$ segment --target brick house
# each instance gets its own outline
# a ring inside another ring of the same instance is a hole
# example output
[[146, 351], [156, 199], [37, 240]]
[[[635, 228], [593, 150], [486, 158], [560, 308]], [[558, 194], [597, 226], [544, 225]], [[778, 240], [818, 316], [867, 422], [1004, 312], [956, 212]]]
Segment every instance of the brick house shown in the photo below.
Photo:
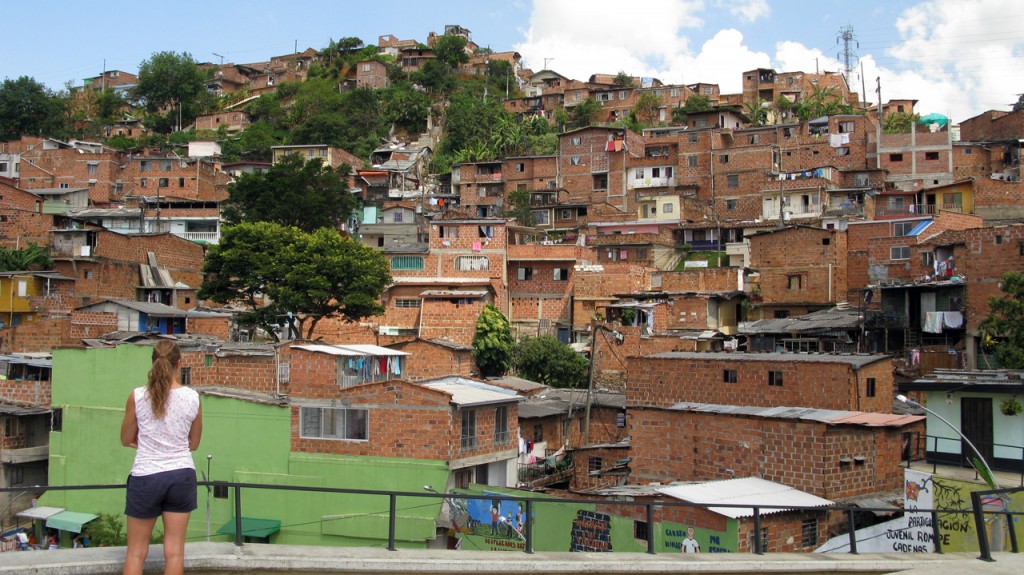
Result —
[[227, 133], [232, 134], [238, 133], [246, 129], [250, 123], [250, 115], [246, 112], [240, 111], [228, 111], [211, 114], [203, 115], [196, 118], [196, 130], [208, 130], [217, 131], [224, 125]]
[[74, 279], [52, 271], [14, 271], [0, 273], [0, 294], [5, 294], [0, 299], [0, 326], [17, 326], [56, 316], [66, 316], [73, 307]]
[[513, 243], [507, 246], [508, 317], [514, 335], [554, 336], [564, 343], [572, 342], [573, 310], [573, 299], [575, 280], [575, 268], [578, 262], [589, 262], [595, 260], [592, 248], [573, 245], [560, 245], [534, 241], [524, 241], [525, 234], [513, 233]]
[[386, 344], [385, 347], [402, 351], [409, 354], [403, 374], [403, 378], [409, 381], [429, 380], [451, 375], [466, 377], [478, 377], [479, 372], [470, 346], [443, 339], [415, 339]]
[[785, 228], [763, 231], [750, 235], [750, 266], [758, 272], [755, 294], [761, 301], [755, 303], [762, 317], [784, 317], [830, 307], [840, 301], [845, 301], [847, 296], [847, 232], [802, 226], [791, 226]]
[[360, 88], [381, 89], [388, 87], [387, 67], [382, 62], [371, 60], [356, 63], [355, 70], [356, 87]]
[[100, 144], [85, 142], [60, 142], [56, 140], [44, 140], [41, 144], [21, 154], [19, 187], [30, 191], [36, 188], [71, 188], [75, 189], [88, 188], [89, 202], [98, 205], [105, 205], [123, 198], [127, 191], [122, 174], [123, 154]]
[[626, 129], [593, 126], [559, 133], [559, 170], [561, 187], [568, 192], [569, 200], [590, 203], [600, 202], [609, 204], [624, 212], [632, 212], [636, 207], [627, 190], [629, 159], [644, 157], [644, 137]]
[[967, 335], [968, 368], [977, 368], [983, 366], [983, 359], [979, 357], [979, 347], [981, 338], [980, 323], [990, 315], [989, 299], [993, 297], [1004, 297], [1003, 293], [1000, 289], [1000, 279], [1003, 273], [1010, 271], [1024, 273], [1024, 225], [1014, 224], [1008, 225], [969, 229], [965, 231], [966, 252], [962, 267], [966, 285], [966, 305], [965, 324]]
[[44, 214], [43, 209], [44, 197], [16, 187], [13, 180], [0, 177], [0, 247], [13, 248], [33, 243], [46, 244], [49, 231], [53, 226], [53, 216]]
[[[0, 436], [0, 488], [27, 489], [31, 486], [47, 484], [47, 473], [49, 453], [49, 435], [51, 430], [60, 431], [60, 416], [55, 417], [50, 407], [51, 373], [52, 360], [49, 355], [31, 354], [0, 355], [0, 429], [5, 430]], [[30, 507], [36, 494], [32, 491], [21, 492], [14, 491], [0, 494], [0, 519], [7, 525], [9, 518]]]
[[363, 160], [340, 148], [324, 144], [271, 146], [273, 163], [278, 163], [285, 155], [298, 155], [308, 161], [319, 157], [325, 165], [336, 168], [343, 164], [348, 164], [353, 170], [361, 170], [364, 166]]

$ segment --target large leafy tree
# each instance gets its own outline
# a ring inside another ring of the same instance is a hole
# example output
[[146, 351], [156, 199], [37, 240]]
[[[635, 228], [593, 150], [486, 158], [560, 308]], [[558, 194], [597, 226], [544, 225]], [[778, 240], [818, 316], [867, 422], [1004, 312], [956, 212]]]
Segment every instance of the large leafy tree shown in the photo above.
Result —
[[189, 125], [212, 100], [206, 89], [206, 74], [201, 70], [188, 52], [177, 53], [169, 51], [155, 53], [139, 65], [138, 82], [134, 90], [135, 96], [143, 102], [149, 115], [149, 124], [159, 131], [168, 132], [175, 126], [179, 127]]
[[377, 299], [391, 280], [386, 259], [381, 253], [332, 229], [322, 228], [308, 234], [297, 228], [266, 222], [246, 222], [226, 228], [218, 245], [211, 247], [203, 268], [206, 278], [199, 291], [199, 297], [223, 304], [236, 304], [248, 309], [238, 320], [242, 324], [259, 326], [276, 339], [275, 327], [291, 318], [308, 339], [312, 337], [317, 324], [325, 318], [340, 317], [347, 321], [355, 321], [384, 312]]
[[583, 128], [597, 123], [601, 109], [601, 104], [591, 97], [583, 102], [572, 107], [569, 113], [569, 128]]
[[517, 374], [522, 377], [554, 387], [569, 388], [582, 387], [586, 381], [588, 371], [588, 361], [557, 338], [549, 336], [525, 338], [518, 343], [515, 349], [515, 365]]
[[437, 38], [432, 47], [436, 60], [443, 63], [450, 69], [458, 67], [459, 65], [469, 61], [469, 54], [465, 49], [468, 41], [465, 37], [457, 35], [444, 35]]
[[66, 100], [32, 78], [23, 76], [15, 80], [5, 79], [0, 87], [0, 141], [14, 140], [24, 135], [62, 137], [67, 129], [65, 116]]
[[513, 354], [515, 345], [508, 320], [495, 305], [487, 305], [479, 316], [472, 344], [472, 353], [483, 377], [500, 376], [507, 372], [513, 362]]
[[13, 271], [45, 270], [52, 268], [52, 262], [49, 256], [49, 252], [47, 246], [40, 246], [34, 243], [30, 243], [27, 247], [19, 249], [0, 247], [0, 271], [6, 272]]
[[989, 298], [990, 315], [980, 323], [980, 327], [985, 343], [991, 346], [995, 357], [1001, 367], [1009, 369], [1024, 369], [1024, 274], [1013, 271], [1002, 274], [1000, 285], [1003, 296]]
[[308, 232], [324, 227], [336, 228], [348, 218], [357, 203], [349, 192], [347, 181], [349, 170], [345, 164], [336, 170], [323, 164], [319, 158], [308, 161], [297, 155], [289, 155], [264, 172], [244, 175], [228, 186], [229, 197], [222, 205], [222, 217], [229, 226], [246, 221], [265, 221], [287, 226], [292, 226]]
[[680, 124], [685, 124], [690, 114], [705, 112], [709, 111], [713, 109], [713, 105], [709, 97], [703, 94], [695, 93], [688, 97], [682, 106], [673, 110], [672, 117], [673, 123]]
[[658, 121], [659, 111], [663, 104], [663, 100], [651, 92], [645, 92], [639, 96], [632, 110], [632, 114], [639, 126], [648, 127], [656, 125]]

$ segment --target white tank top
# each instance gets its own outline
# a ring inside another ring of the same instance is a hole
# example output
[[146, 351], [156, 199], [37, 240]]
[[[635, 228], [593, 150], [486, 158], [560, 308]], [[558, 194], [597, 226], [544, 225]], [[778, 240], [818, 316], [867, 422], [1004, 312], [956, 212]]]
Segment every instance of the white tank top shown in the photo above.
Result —
[[135, 407], [139, 430], [137, 451], [131, 475], [140, 476], [184, 468], [195, 469], [194, 463], [189, 445], [189, 432], [199, 409], [199, 397], [196, 391], [187, 387], [172, 389], [168, 395], [164, 418], [159, 420], [153, 413], [148, 393], [146, 387], [139, 387], [134, 390]]

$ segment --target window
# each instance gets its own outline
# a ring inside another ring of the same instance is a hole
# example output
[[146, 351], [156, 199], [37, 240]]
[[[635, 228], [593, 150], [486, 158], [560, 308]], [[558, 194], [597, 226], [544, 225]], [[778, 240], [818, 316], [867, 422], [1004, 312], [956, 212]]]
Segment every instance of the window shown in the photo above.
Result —
[[341, 440], [357, 440], [364, 441], [368, 439], [368, 410], [359, 409], [326, 408], [312, 407], [300, 407], [300, 437], [307, 438]]
[[792, 138], [793, 136], [793, 132], [792, 128], [783, 128], [783, 137], [787, 139]]
[[935, 151], [931, 152], [925, 152], [925, 160], [938, 160], [939, 158], [939, 152]]
[[892, 162], [902, 162], [903, 160], [903, 154], [901, 153], [893, 153], [889, 155], [889, 161]]
[[515, 171], [521, 173], [525, 171], [525, 164], [523, 163], [516, 163], [515, 166]]
[[831, 238], [822, 238], [821, 240], [821, 244], [824, 246], [826, 246], [830, 245], [831, 241]]
[[570, 165], [576, 166], [577, 165], [581, 165], [581, 156], [577, 155], [572, 155], [574, 156], [570, 156]]
[[140, 187], [145, 188], [147, 187], [147, 179], [145, 178], [141, 178], [140, 181]]
[[731, 174], [727, 176], [727, 186], [730, 188], [739, 188], [739, 174]]
[[476, 426], [476, 414], [475, 410], [463, 410], [461, 417], [461, 447], [466, 450], [477, 447]]
[[910, 250], [909, 246], [894, 246], [890, 248], [890, 260], [906, 260], [910, 258]]
[[315, 150], [311, 149], [310, 149], [308, 150], [307, 151], [307, 157], [311, 159], [315, 157]]
[[4, 436], [8, 438], [12, 438], [18, 435], [18, 419], [12, 416], [4, 418]]
[[421, 300], [413, 298], [395, 298], [395, 308], [421, 308]]
[[663, 203], [662, 206], [662, 213], [665, 214], [669, 213], [673, 213], [673, 208], [674, 210], [673, 204], [669, 203]]
[[570, 139], [570, 145], [577, 146], [581, 145], [582, 139], [581, 137], [573, 137], [571, 138]]
[[402, 270], [411, 271], [424, 269], [424, 258], [420, 256], [394, 256], [391, 260], [391, 270]]
[[783, 386], [783, 372], [775, 370], [776, 371], [768, 371], [768, 386]]
[[719, 162], [723, 164], [725, 164], [729, 162], [729, 155], [727, 154], [720, 154], [719, 157]]
[[98, 172], [98, 165], [93, 164], [89, 164], [87, 168], [87, 173], [90, 175], [96, 175]]
[[1003, 243], [1003, 239], [1002, 235], [995, 235], [994, 238], [994, 244], [999, 245]]
[[855, 122], [851, 121], [847, 121], [843, 122], [838, 122], [838, 133], [851, 133], [855, 131]]
[[485, 256], [458, 256], [456, 259], [455, 266], [457, 271], [485, 271], [489, 270], [489, 258]]
[[602, 173], [600, 174], [593, 174], [593, 190], [606, 190], [608, 187], [608, 173]]
[[724, 369], [723, 372], [723, 383], [737, 383], [737, 371], [734, 369]]
[[403, 223], [404, 219], [404, 215], [402, 211], [395, 211], [393, 214], [393, 223]]
[[554, 268], [553, 273], [553, 281], [567, 281], [569, 277], [569, 272], [568, 268]]
[[737, 200], [733, 199], [730, 199], [726, 200], [726, 209], [729, 210], [735, 210], [737, 206]]
[[564, 220], [568, 220], [572, 218], [572, 214], [571, 210], [567, 209], [564, 209], [560, 211], [560, 219]]
[[699, 140], [699, 134], [693, 133], [689, 135], [689, 143], [697, 143]]
[[495, 408], [495, 443], [501, 445], [506, 444], [510, 442], [510, 436], [508, 424], [508, 406], [500, 406]]
[[160, 163], [160, 170], [164, 172], [171, 171], [172, 167], [172, 162], [169, 160], [162, 160]]
[[971, 155], [973, 152], [974, 151], [970, 148], [964, 148], [963, 150], [963, 154], [966, 155]]
[[459, 237], [459, 226], [441, 226], [439, 229], [439, 237], [449, 239], [454, 239]]
[[688, 167], [695, 168], [698, 166], [698, 159], [697, 155], [689, 155], [687, 158], [687, 163]]
[[792, 275], [787, 275], [787, 285], [789, 290], [802, 290], [802, 276], [797, 274]]
[[520, 281], [530, 281], [533, 277], [533, 268], [516, 268], [516, 279]]
[[790, 310], [775, 310], [772, 316], [776, 319], [784, 319], [790, 317]]
[[908, 236], [915, 226], [916, 222], [897, 222], [893, 224], [893, 236]]
[[588, 459], [588, 473], [594, 473], [599, 472], [602, 468], [602, 457], [590, 456]]
[[536, 211], [532, 212], [534, 220], [535, 225], [550, 225], [550, 213], [546, 210], [542, 211]]
[[866, 378], [866, 397], [876, 397], [876, 378]]
[[178, 180], [178, 187], [180, 188], [185, 186], [185, 178], [183, 177], [179, 177]]
[[158, 183], [158, 187], [163, 188], [169, 187], [169, 179], [167, 178], [159, 178]]
[[835, 148], [837, 156], [846, 156], [850, 155], [850, 148], [846, 147]]
[[536, 444], [543, 441], [543, 424], [535, 424], [533, 427], [533, 439]]
[[21, 465], [12, 465], [8, 466], [10, 470], [9, 475], [9, 481], [10, 485], [21, 485], [24, 481], [24, 471]]
[[62, 431], [63, 411], [59, 408], [54, 408], [51, 414], [51, 431], [60, 432]]
[[634, 179], [644, 179], [645, 175], [645, 170], [642, 168], [636, 168], [634, 174]]
[[181, 385], [186, 386], [191, 385], [191, 367], [181, 367], [180, 372], [179, 381]]
[[146, 172], [150, 171], [151, 167], [149, 161], [143, 161], [140, 161], [140, 172]]
[[83, 278], [88, 280], [89, 279], [93, 279], [93, 270], [89, 269], [85, 269], [84, 271], [83, 269]]
[[802, 521], [801, 534], [801, 547], [812, 547], [818, 545], [818, 520], [814, 518], [806, 520]]

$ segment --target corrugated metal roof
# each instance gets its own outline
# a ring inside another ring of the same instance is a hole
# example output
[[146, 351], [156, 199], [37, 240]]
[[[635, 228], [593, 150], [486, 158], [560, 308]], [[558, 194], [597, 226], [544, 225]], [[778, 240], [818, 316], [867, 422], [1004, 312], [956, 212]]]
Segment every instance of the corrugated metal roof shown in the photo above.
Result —
[[421, 292], [420, 296], [430, 298], [461, 297], [484, 297], [489, 293], [485, 290], [430, 290]]
[[490, 282], [490, 278], [484, 277], [422, 277], [406, 276], [404, 277], [393, 277], [393, 281], [392, 285], [488, 285]]
[[300, 349], [317, 353], [321, 353], [338, 356], [362, 357], [369, 356], [406, 356], [411, 354], [405, 352], [369, 344], [356, 344], [336, 345], [314, 344], [294, 345], [293, 349]]
[[766, 319], [749, 322], [741, 322], [738, 329], [740, 334], [760, 334], [777, 333], [786, 334], [811, 332], [823, 330], [848, 329], [857, 329], [862, 322], [861, 311], [855, 308], [832, 308], [794, 317]]
[[507, 402], [521, 402], [523, 398], [511, 390], [506, 389], [483, 382], [460, 377], [449, 377], [419, 384], [424, 387], [446, 393], [452, 397], [452, 403], [462, 407]]
[[26, 365], [36, 367], [52, 368], [52, 356], [47, 355], [45, 356], [18, 354], [16, 355], [0, 355], [0, 363], [5, 363], [15, 365]]
[[777, 419], [795, 419], [825, 423], [831, 425], [857, 425], [871, 427], [901, 427], [924, 419], [924, 416], [900, 414], [874, 413], [846, 410], [832, 410], [790, 406], [774, 407], [744, 406], [687, 402], [679, 402], [668, 409], [672, 410], [750, 416]]
[[[663, 494], [684, 501], [707, 505], [709, 510], [733, 519], [753, 516], [753, 506], [774, 506], [768, 509], [760, 508], [760, 514], [765, 515], [786, 511], [796, 507], [822, 507], [832, 505], [833, 502], [785, 485], [753, 477], [749, 477], [703, 483], [663, 487], [657, 490]], [[724, 504], [733, 505], [746, 504], [752, 507], [719, 507], [714, 504]]]
[[547, 388], [548, 386], [538, 382], [514, 376], [505, 376], [501, 377], [487, 378], [496, 385], [519, 391], [534, 391]]
[[10, 404], [0, 403], [0, 414], [16, 416], [35, 415], [50, 413], [51, 409], [46, 407], [26, 406], [22, 406]]
[[741, 352], [737, 353], [721, 352], [663, 352], [656, 354], [645, 356], [650, 358], [669, 359], [714, 360], [727, 360], [733, 362], [789, 362], [812, 363], [842, 363], [851, 365], [855, 369], [880, 361], [890, 359], [887, 355], [849, 354], [813, 354], [773, 352], [761, 353], [751, 353]]
[[159, 303], [134, 301], [135, 300], [105, 300], [83, 306], [77, 309], [84, 309], [99, 306], [110, 303], [138, 311], [154, 317], [187, 317], [187, 312], [178, 308]]

